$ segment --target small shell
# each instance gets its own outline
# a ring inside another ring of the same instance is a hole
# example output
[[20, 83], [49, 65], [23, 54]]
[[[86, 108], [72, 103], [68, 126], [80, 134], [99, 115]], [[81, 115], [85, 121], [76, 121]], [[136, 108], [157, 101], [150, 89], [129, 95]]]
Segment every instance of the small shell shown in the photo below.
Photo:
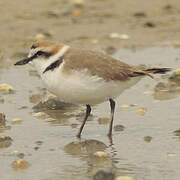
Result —
[[0, 93], [4, 94], [8, 94], [13, 92], [13, 87], [9, 85], [4, 83], [5, 84], [0, 84]]
[[126, 104], [124, 104], [120, 106], [123, 110], [125, 110], [129, 108], [130, 108], [130, 106]]
[[93, 155], [99, 158], [108, 158], [109, 156], [109, 154], [105, 152], [102, 151], [98, 151], [93, 154]]
[[136, 110], [136, 113], [140, 115], [144, 115], [145, 114], [147, 110], [144, 108], [140, 108]]
[[136, 180], [132, 177], [128, 176], [118, 176], [118, 178], [117, 176], [115, 180]]
[[11, 124], [19, 124], [23, 121], [19, 118], [16, 118], [11, 120]]
[[18, 159], [20, 160], [17, 160], [13, 162], [12, 163], [11, 165], [13, 169], [17, 170], [21, 170], [26, 169], [30, 166], [29, 162], [23, 159]]

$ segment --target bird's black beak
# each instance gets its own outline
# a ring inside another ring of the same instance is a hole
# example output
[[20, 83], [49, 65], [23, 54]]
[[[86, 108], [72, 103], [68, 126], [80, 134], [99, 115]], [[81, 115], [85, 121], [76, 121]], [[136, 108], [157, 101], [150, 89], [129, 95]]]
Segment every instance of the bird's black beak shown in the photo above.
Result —
[[28, 58], [21, 60], [15, 63], [14, 65], [24, 65], [28, 63], [33, 59], [31, 58]]

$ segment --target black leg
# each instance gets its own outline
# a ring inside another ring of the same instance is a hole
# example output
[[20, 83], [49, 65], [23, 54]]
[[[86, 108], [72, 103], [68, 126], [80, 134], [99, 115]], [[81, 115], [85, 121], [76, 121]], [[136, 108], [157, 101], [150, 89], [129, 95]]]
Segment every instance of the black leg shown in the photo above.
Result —
[[109, 128], [108, 136], [111, 137], [112, 137], [112, 131], [113, 123], [114, 115], [115, 105], [115, 101], [114, 100], [110, 98], [109, 100], [111, 109], [111, 120]]
[[86, 106], [86, 114], [82, 124], [77, 135], [78, 139], [79, 138], [81, 137], [81, 133], [85, 124], [87, 120], [89, 115], [90, 115], [91, 109], [90, 105], [88, 103]]

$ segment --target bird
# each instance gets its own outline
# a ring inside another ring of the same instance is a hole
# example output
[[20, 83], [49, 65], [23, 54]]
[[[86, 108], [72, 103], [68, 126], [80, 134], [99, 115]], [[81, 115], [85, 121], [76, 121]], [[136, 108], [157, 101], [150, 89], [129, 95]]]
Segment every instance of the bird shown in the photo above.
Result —
[[77, 137], [80, 138], [85, 124], [91, 112], [91, 106], [99, 104], [108, 100], [110, 104], [110, 121], [109, 130], [107, 135], [112, 138], [112, 131], [114, 118], [115, 106], [115, 98], [117, 97], [125, 90], [136, 84], [140, 79], [146, 76], [153, 78], [152, 74], [164, 74], [172, 69], [171, 68], [151, 67], [144, 66], [140, 65], [130, 65], [126, 63], [105, 54], [101, 52], [72, 47], [68, 45], [58, 42], [40, 41], [32, 44], [27, 58], [20, 60], [13, 65], [22, 65], [29, 64], [33, 66], [37, 71], [45, 85], [48, 91], [54, 94], [62, 101], [69, 103], [77, 104], [86, 106], [86, 111], [85, 116], [77, 134]]

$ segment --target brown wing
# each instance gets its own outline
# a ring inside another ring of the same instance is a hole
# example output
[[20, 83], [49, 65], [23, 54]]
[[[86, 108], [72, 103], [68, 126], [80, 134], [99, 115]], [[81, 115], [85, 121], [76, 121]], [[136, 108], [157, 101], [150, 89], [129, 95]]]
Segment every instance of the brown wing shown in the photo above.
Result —
[[71, 48], [70, 50], [66, 52], [64, 56], [65, 64], [64, 69], [65, 71], [69, 71], [73, 69], [79, 71], [87, 68], [92, 75], [95, 75], [104, 78], [106, 81], [115, 80], [125, 81], [132, 77], [145, 75], [145, 73], [143, 72], [135, 73], [136, 71], [133, 66], [127, 65], [129, 64], [124, 63], [102, 53], [85, 50], [75, 49], [76, 48]]

